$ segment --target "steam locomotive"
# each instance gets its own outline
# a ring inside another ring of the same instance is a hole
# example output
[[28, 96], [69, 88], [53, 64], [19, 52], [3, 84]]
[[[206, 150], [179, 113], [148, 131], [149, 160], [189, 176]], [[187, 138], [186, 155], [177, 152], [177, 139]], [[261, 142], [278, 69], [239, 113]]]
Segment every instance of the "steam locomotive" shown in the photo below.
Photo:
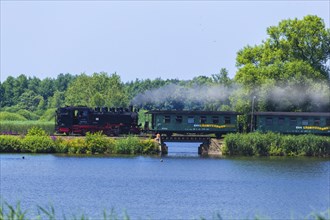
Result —
[[88, 132], [94, 133], [100, 131], [109, 136], [116, 136], [120, 134], [139, 134], [140, 130], [138, 124], [138, 110], [130, 106], [130, 108], [116, 108], [98, 107], [94, 109], [88, 107], [81, 106], [77, 107], [69, 107], [57, 108], [55, 116], [55, 131], [60, 134], [77, 134], [84, 135]]
[[[154, 110], [147, 112], [146, 121], [143, 130], [138, 122], [138, 109], [129, 108], [109, 108], [105, 107], [92, 109], [87, 107], [65, 107], [57, 109], [56, 114], [56, 132], [64, 134], [77, 134], [84, 135], [88, 132], [95, 132], [100, 131], [109, 136], [116, 136], [122, 134], [140, 134], [142, 131], [170, 136], [175, 133], [178, 134], [213, 134], [220, 138], [223, 134], [242, 132], [242, 125], [238, 123], [238, 118], [241, 114], [237, 112], [205, 111]], [[249, 124], [247, 127], [252, 131], [268, 132], [269, 131], [286, 134], [307, 134], [307, 133], [330, 136], [330, 112], [256, 112], [250, 115]]]

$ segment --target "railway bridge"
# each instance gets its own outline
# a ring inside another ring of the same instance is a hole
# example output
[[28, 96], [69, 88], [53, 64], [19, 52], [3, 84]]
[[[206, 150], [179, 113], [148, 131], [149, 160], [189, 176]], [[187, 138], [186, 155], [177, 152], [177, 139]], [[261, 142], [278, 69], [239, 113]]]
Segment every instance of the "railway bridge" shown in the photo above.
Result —
[[157, 135], [155, 139], [159, 144], [161, 154], [167, 154], [168, 152], [168, 148], [166, 144], [168, 142], [180, 142], [197, 143], [201, 143], [199, 147], [198, 148], [198, 152], [200, 155], [207, 156], [205, 155], [221, 156], [222, 154], [221, 147], [223, 143], [223, 139], [217, 139], [213, 137], [209, 136], [201, 135], [181, 135], [165, 136]]

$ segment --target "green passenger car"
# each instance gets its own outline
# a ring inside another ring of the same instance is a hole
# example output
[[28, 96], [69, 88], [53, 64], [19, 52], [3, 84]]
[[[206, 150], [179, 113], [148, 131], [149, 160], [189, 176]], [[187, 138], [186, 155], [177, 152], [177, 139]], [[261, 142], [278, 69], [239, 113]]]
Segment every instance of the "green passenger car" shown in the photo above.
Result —
[[147, 114], [151, 115], [151, 130], [157, 133], [164, 134], [169, 136], [174, 133], [181, 134], [215, 134], [218, 138], [223, 134], [233, 132], [237, 132], [237, 116], [240, 113], [234, 112], [206, 111], [197, 111], [157, 110], [147, 112]]
[[292, 134], [306, 134], [310, 133], [313, 134], [326, 135], [330, 135], [330, 112], [255, 112], [254, 115], [254, 125], [256, 131], [265, 132], [269, 131], [281, 133]]

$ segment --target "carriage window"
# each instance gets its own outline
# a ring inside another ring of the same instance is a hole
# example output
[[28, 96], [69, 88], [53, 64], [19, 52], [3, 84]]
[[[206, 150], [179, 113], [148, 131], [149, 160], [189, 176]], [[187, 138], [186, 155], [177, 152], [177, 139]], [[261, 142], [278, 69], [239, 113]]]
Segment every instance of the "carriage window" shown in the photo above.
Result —
[[279, 126], [280, 125], [284, 125], [285, 121], [285, 119], [283, 118], [279, 118], [278, 121]]
[[201, 116], [200, 119], [200, 123], [206, 123], [206, 116]]
[[176, 116], [176, 122], [181, 123], [182, 123], [182, 116]]
[[326, 121], [326, 126], [330, 126], [330, 118], [327, 118]]
[[231, 118], [227, 116], [223, 119], [225, 119], [225, 124], [231, 124]]
[[290, 118], [290, 125], [295, 126], [297, 125], [297, 119], [295, 118]]
[[302, 120], [302, 124], [303, 126], [307, 126], [308, 124], [308, 118], [303, 118]]
[[320, 126], [320, 118], [314, 118], [314, 125], [316, 126]]
[[266, 125], [272, 125], [273, 123], [273, 118], [268, 117], [267, 119], [266, 117]]
[[188, 123], [191, 124], [195, 123], [194, 116], [188, 116]]
[[219, 122], [219, 117], [217, 116], [213, 116], [212, 119], [213, 124], [218, 124]]
[[170, 116], [169, 115], [165, 115], [164, 118], [164, 123], [170, 123]]

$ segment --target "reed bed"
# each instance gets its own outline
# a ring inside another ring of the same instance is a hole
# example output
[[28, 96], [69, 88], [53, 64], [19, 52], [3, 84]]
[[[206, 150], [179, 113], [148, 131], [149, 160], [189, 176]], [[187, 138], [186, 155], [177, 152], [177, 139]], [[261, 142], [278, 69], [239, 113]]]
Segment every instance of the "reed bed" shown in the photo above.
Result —
[[326, 157], [330, 156], [330, 137], [326, 136], [320, 136], [308, 134], [306, 135], [283, 135], [275, 133], [266, 133], [266, 134], [255, 132], [257, 133], [239, 134], [230, 134], [226, 135], [224, 140], [225, 144], [223, 148], [223, 154], [227, 155], [260, 156], [309, 156]]
[[133, 136], [129, 136], [122, 138], [116, 138], [116, 139], [107, 137], [100, 132], [92, 134], [87, 133], [85, 137], [78, 137], [67, 139], [56, 136], [49, 136], [46, 131], [38, 127], [29, 129], [26, 136], [0, 135], [0, 153], [56, 153], [79, 154], [155, 154], [159, 152], [158, 144], [151, 139], [142, 139]]
[[54, 134], [55, 130], [55, 125], [54, 121], [38, 121], [26, 120], [24, 121], [0, 121], [0, 134], [10, 134], [23, 135], [27, 134], [28, 130], [34, 127], [36, 127], [40, 128], [44, 130], [49, 134]]

